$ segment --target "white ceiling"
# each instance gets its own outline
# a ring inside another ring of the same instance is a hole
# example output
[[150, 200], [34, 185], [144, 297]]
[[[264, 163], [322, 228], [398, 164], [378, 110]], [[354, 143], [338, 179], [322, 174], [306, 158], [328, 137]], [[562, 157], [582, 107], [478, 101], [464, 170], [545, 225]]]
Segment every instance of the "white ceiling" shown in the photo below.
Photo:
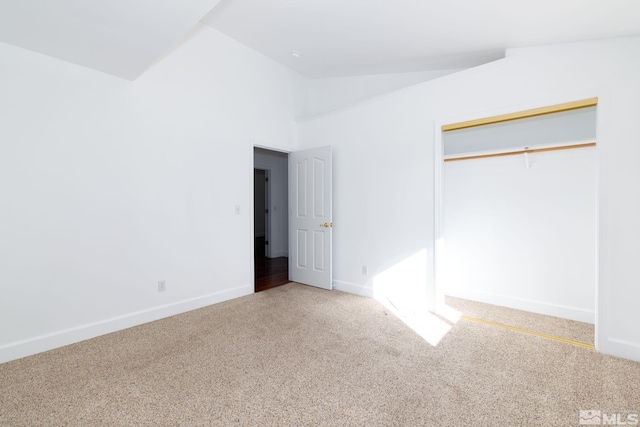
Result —
[[177, 42], [208, 12], [221, 0], [0, 0], [0, 41], [98, 70], [133, 81], [150, 66], [170, 47]]
[[[503, 56], [506, 48], [640, 34], [640, 0], [351, 0], [223, 0], [202, 21], [252, 48], [309, 77], [323, 77], [360, 74], [464, 68], [491, 61]], [[304, 55], [297, 60], [289, 53], [294, 50]]]
[[[0, 0], [0, 41], [28, 49], [128, 79], [134, 80], [200, 21], [236, 39], [242, 43], [309, 77], [322, 77], [378, 73], [466, 68], [503, 57], [505, 48], [640, 34], [640, 0], [420, 0], [78, 0]], [[296, 59], [289, 53], [293, 50], [301, 52], [303, 57]]]

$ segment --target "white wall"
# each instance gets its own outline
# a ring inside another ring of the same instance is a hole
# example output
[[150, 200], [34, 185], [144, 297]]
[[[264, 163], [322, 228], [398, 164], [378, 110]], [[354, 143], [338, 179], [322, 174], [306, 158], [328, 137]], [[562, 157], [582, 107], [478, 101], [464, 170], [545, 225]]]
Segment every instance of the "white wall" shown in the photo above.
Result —
[[[640, 151], [637, 141], [640, 131], [640, 80], [636, 77], [640, 63], [640, 37], [632, 37], [583, 43], [514, 50], [503, 60], [408, 88], [338, 113], [299, 123], [300, 148], [331, 144], [334, 148], [334, 276], [337, 287], [372, 295], [376, 276], [424, 251], [420, 264], [427, 273], [428, 280], [417, 280], [411, 286], [423, 286], [433, 298], [435, 203], [434, 187], [435, 171], [434, 147], [439, 125], [598, 96], [600, 100], [598, 107], [598, 225], [600, 232], [598, 263], [599, 288], [596, 301], [597, 345], [600, 351], [640, 361], [640, 310], [636, 307], [640, 297], [640, 272], [636, 258], [636, 242], [640, 241], [640, 194], [636, 183], [640, 182], [640, 169], [634, 165]], [[362, 265], [368, 265], [368, 275], [362, 274]]]
[[271, 217], [269, 239], [269, 255], [271, 258], [288, 256], [288, 234], [289, 236], [288, 223], [288, 155], [284, 153], [259, 149], [255, 150], [254, 164], [256, 168], [270, 170], [270, 201], [269, 210]]
[[595, 320], [596, 228], [596, 167], [595, 148], [578, 149], [528, 154], [530, 169], [526, 168], [524, 155], [475, 159], [444, 163], [444, 224], [445, 284], [448, 295], [496, 304], [591, 323]]
[[[257, 143], [287, 149], [293, 148], [295, 137], [294, 107], [302, 80], [298, 75], [206, 26], [198, 26], [176, 47], [134, 83], [4, 44], [0, 46], [0, 250], [0, 362], [168, 315], [253, 292], [252, 262], [253, 146]], [[166, 293], [157, 293], [157, 281], [166, 280]]]
[[385, 74], [378, 74], [312, 79], [307, 82], [304, 88], [304, 92], [301, 96], [297, 113], [297, 117], [301, 118], [315, 116], [335, 111], [383, 94], [460, 71], [459, 69], [448, 69], [446, 70], [438, 70]]

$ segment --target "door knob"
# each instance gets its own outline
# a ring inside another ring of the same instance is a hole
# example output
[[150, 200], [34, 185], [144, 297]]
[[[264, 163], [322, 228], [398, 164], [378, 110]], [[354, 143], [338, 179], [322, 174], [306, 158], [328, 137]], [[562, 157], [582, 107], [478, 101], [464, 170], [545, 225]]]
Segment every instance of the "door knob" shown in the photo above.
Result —
[[332, 223], [326, 222], [324, 224], [320, 224], [321, 227], [329, 228], [332, 227]]

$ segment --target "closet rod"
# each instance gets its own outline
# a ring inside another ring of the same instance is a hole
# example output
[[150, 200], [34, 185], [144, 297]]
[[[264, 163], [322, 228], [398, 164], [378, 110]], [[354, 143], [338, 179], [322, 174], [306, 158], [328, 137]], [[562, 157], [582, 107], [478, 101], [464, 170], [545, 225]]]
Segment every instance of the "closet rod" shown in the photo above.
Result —
[[595, 142], [591, 143], [586, 143], [553, 147], [542, 148], [523, 150], [500, 153], [487, 154], [481, 155], [475, 155], [451, 158], [445, 158], [443, 162], [477, 159], [483, 158], [498, 157], [523, 154], [526, 153], [536, 153], [562, 150], [584, 148], [597, 146]]

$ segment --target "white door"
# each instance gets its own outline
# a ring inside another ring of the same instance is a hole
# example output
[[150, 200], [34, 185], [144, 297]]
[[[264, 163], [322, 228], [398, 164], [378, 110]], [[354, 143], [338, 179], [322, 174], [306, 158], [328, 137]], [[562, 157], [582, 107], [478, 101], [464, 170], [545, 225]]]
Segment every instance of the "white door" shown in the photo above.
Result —
[[294, 152], [290, 154], [289, 165], [290, 169], [289, 174], [290, 232], [290, 255], [289, 272], [290, 280], [327, 289], [332, 289], [332, 177], [331, 146]]

